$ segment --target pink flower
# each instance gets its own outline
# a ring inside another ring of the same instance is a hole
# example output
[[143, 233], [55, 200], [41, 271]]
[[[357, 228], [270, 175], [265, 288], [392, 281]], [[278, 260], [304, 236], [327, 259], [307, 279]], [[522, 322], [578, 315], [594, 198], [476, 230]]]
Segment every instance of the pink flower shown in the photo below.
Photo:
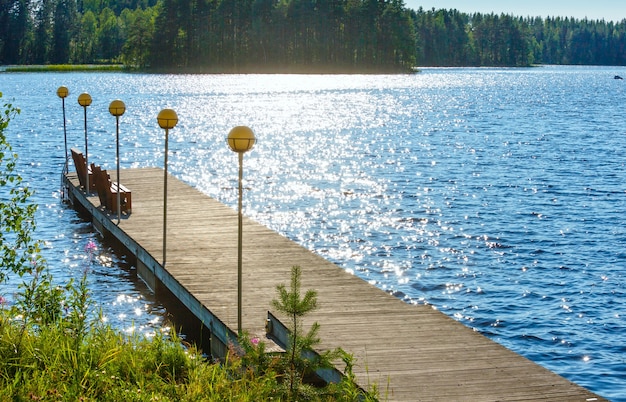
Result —
[[258, 337], [254, 337], [250, 340], [252, 344], [252, 345], [257, 346], [259, 344], [260, 340]]
[[91, 240], [86, 244], [85, 251], [89, 253], [95, 252], [97, 249], [96, 243]]

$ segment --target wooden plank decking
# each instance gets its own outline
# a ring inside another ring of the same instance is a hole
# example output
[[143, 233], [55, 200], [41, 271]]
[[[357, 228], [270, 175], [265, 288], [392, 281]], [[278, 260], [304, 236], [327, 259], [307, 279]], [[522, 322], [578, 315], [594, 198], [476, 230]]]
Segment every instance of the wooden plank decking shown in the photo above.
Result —
[[[484, 401], [525, 400], [594, 401], [602, 398], [518, 355], [428, 306], [407, 304], [358, 278], [269, 229], [244, 217], [243, 242], [243, 328], [253, 334], [265, 334], [265, 324], [271, 300], [276, 297], [276, 285], [289, 282], [291, 266], [298, 265], [303, 269], [303, 290], [316, 289], [320, 308], [305, 321], [305, 329], [315, 320], [321, 324], [322, 348], [341, 347], [355, 356], [357, 381], [364, 387], [376, 382], [381, 392], [381, 399], [397, 401], [444, 401], [461, 400]], [[232, 331], [237, 330], [237, 212], [170, 176], [168, 180], [168, 228], [166, 273], [159, 273], [162, 256], [163, 170], [155, 168], [122, 170], [121, 182], [133, 192], [132, 215], [123, 218], [118, 227], [116, 215], [108, 215], [98, 208], [99, 202], [95, 195], [88, 198], [94, 219], [104, 223], [140, 260], [155, 260], [154, 274], [192, 311], [208, 310], [217, 318], [209, 326], [219, 333], [218, 324], [222, 323]], [[75, 174], [70, 173], [67, 180], [76, 203], [84, 197]]]

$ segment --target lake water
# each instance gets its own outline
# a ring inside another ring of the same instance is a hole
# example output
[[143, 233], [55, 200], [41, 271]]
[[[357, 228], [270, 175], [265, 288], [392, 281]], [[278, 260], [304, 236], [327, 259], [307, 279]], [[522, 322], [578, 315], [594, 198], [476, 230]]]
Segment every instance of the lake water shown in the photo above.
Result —
[[[116, 256], [89, 226], [61, 201], [59, 186], [64, 153], [61, 100], [55, 94], [60, 84], [70, 89], [66, 104], [69, 145], [84, 149], [84, 118], [76, 97], [86, 90], [94, 100], [88, 110], [89, 160], [110, 169], [115, 169], [115, 119], [108, 113], [108, 103], [119, 97], [128, 108], [120, 123], [121, 167], [163, 166], [164, 134], [155, 121], [160, 109], [175, 108], [180, 124], [170, 132], [169, 172], [205, 193], [236, 208], [237, 157], [228, 149], [224, 138], [232, 127], [246, 124], [254, 129], [259, 143], [244, 159], [244, 211], [247, 215], [409, 303], [427, 303], [524, 356], [612, 400], [626, 400], [626, 120], [623, 108], [626, 98], [626, 81], [612, 79], [623, 67], [544, 67], [525, 69], [426, 69], [415, 75], [163, 75], [108, 73], [0, 73], [0, 92], [23, 112], [9, 126], [9, 138], [20, 157], [20, 172], [36, 193], [38, 237], [45, 241], [45, 253], [55, 276], [63, 280], [88, 268], [93, 293], [107, 317], [118, 328], [148, 332], [164, 324], [167, 313], [120, 256]], [[87, 242], [96, 241], [99, 248], [93, 261], [88, 258]]]

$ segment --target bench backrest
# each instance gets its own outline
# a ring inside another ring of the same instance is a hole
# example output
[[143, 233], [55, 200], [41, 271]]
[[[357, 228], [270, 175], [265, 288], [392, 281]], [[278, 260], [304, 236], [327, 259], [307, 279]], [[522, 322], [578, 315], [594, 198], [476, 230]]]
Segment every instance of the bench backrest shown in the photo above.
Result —
[[84, 187], [86, 186], [87, 168], [86, 161], [84, 156], [81, 151], [71, 147], [71, 152], [74, 163], [79, 180], [80, 185]]
[[108, 174], [106, 170], [102, 170], [100, 166], [96, 166], [93, 162], [91, 165], [92, 174], [96, 191], [99, 197], [100, 203], [108, 209], [111, 209], [110, 190], [111, 183]]

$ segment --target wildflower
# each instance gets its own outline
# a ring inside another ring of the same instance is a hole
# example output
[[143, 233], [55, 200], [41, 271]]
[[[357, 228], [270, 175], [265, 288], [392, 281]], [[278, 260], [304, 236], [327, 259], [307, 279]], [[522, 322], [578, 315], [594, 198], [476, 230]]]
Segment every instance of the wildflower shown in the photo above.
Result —
[[259, 344], [260, 340], [258, 337], [254, 337], [250, 340], [252, 344], [252, 345], [257, 346]]
[[85, 251], [89, 253], [95, 252], [97, 249], [96, 243], [91, 240], [90, 239], [85, 248]]

